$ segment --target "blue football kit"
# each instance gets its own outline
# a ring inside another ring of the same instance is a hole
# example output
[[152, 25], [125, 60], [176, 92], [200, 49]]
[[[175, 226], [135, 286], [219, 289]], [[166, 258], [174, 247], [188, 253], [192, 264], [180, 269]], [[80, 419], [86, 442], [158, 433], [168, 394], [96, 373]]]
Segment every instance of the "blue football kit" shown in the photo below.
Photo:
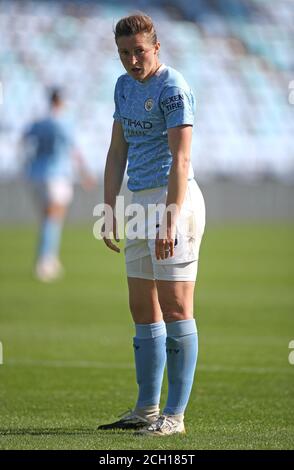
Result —
[[38, 120], [31, 124], [24, 134], [24, 139], [26, 143], [27, 160], [26, 171], [27, 176], [33, 180], [44, 180], [53, 179], [57, 177], [72, 179], [73, 175], [73, 167], [71, 153], [73, 144], [69, 127], [65, 120], [59, 117], [49, 115], [48, 117]]
[[[168, 129], [186, 125], [193, 126], [195, 101], [192, 91], [180, 73], [168, 66], [161, 65], [151, 77], [144, 81], [135, 80], [127, 74], [120, 76], [115, 87], [115, 105], [114, 120], [121, 123], [125, 140], [128, 144], [127, 161], [128, 187], [132, 193], [131, 199], [136, 216], [132, 219], [128, 219], [126, 230], [127, 238], [125, 246], [126, 271], [130, 284], [132, 279], [136, 280], [132, 289], [136, 288], [139, 279], [167, 283], [184, 281], [195, 282], [197, 271], [198, 253], [205, 223], [205, 208], [202, 194], [195, 181], [191, 162], [189, 168], [187, 190], [176, 223], [173, 256], [158, 260], [155, 255], [156, 236], [160, 226], [164, 226], [161, 215], [156, 212], [160, 206], [166, 209], [166, 199], [168, 192], [168, 181], [173, 159], [168, 143]], [[138, 398], [134, 411], [114, 423], [103, 425], [98, 429], [142, 429], [139, 433], [146, 435], [167, 435], [185, 432], [184, 415], [192, 388], [198, 353], [198, 336], [195, 318], [169, 315], [173, 320], [166, 320], [165, 304], [160, 302], [164, 319], [151, 323], [135, 322], [135, 334], [133, 341], [138, 391]], [[162, 384], [165, 366], [167, 366], [168, 394], [162, 416], [159, 408]], [[140, 299], [134, 303], [139, 314], [140, 307], [153, 309], [149, 294], [151, 287], [142, 288], [149, 302]], [[170, 295], [173, 300], [173, 283], [171, 287]], [[154, 288], [159, 290], [162, 285], [156, 284]]]
[[[145, 82], [141, 82], [132, 78], [127, 74], [120, 76], [115, 87], [115, 106], [114, 119], [122, 124], [125, 139], [129, 145], [128, 152], [128, 188], [132, 191], [155, 188], [167, 185], [172, 160], [172, 156], [168, 144], [167, 129], [183, 125], [193, 125], [195, 100], [192, 91], [180, 73], [168, 66], [161, 65], [155, 74]], [[190, 163], [189, 179], [193, 179], [193, 170]]]

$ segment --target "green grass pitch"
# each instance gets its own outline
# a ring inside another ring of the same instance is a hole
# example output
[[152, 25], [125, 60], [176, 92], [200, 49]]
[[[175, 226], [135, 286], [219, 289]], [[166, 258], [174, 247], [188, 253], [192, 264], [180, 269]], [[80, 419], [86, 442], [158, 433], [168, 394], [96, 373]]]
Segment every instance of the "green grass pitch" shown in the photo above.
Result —
[[[132, 346], [133, 327], [129, 312], [123, 257], [107, 250], [103, 243], [93, 239], [91, 226], [67, 226], [63, 238], [62, 257], [67, 273], [62, 281], [48, 285], [39, 284], [30, 275], [36, 232], [34, 228], [1, 228], [0, 267], [0, 338], [3, 348], [3, 363], [0, 367], [0, 448], [5, 449], [233, 449], [294, 449], [294, 366], [289, 363], [289, 342], [294, 339], [294, 224], [281, 224], [208, 226], [202, 246], [195, 302], [200, 344], [197, 374], [186, 415], [187, 435], [164, 438], [138, 438], [129, 431], [113, 432], [97, 432], [96, 426], [114, 419], [134, 404], [136, 397], [136, 388]], [[162, 405], [166, 396], [166, 380], [163, 388]]]

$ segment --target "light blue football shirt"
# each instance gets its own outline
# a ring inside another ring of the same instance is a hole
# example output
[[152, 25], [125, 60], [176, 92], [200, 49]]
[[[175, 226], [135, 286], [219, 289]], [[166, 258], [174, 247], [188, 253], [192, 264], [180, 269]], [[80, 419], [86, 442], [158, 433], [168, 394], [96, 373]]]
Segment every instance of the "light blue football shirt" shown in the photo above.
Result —
[[26, 171], [27, 177], [33, 180], [45, 180], [57, 178], [73, 179], [73, 163], [71, 154], [73, 145], [70, 128], [66, 120], [59, 116], [50, 115], [31, 124], [24, 134], [24, 139], [27, 149], [27, 160]]
[[[181, 74], [172, 68], [161, 64], [157, 72], [145, 82], [140, 82], [125, 74], [118, 78], [115, 89], [115, 111], [113, 116], [114, 120], [121, 122], [125, 139], [129, 144], [128, 153], [128, 188], [132, 191], [136, 191], [164, 186], [168, 184], [168, 178], [172, 162], [172, 155], [168, 145], [167, 129], [186, 124], [193, 125], [194, 119], [194, 98], [193, 93]], [[189, 179], [193, 178], [193, 170], [190, 163]]]

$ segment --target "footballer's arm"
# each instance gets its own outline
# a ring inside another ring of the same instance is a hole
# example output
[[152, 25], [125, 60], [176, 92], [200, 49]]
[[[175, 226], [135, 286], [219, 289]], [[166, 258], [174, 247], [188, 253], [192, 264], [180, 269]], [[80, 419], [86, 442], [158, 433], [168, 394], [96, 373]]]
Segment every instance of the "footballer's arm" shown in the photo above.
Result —
[[[112, 223], [114, 239], [118, 242], [119, 241], [117, 231], [116, 220], [114, 216], [114, 211], [116, 202], [116, 198], [120, 191], [125, 171], [127, 160], [128, 145], [125, 140], [121, 123], [117, 121], [114, 121], [112, 131], [111, 141], [107, 156], [104, 177], [104, 203], [111, 207], [112, 211]], [[111, 249], [117, 252], [121, 252], [118, 246], [113, 243], [109, 237], [109, 234], [105, 233], [103, 239], [106, 245]]]

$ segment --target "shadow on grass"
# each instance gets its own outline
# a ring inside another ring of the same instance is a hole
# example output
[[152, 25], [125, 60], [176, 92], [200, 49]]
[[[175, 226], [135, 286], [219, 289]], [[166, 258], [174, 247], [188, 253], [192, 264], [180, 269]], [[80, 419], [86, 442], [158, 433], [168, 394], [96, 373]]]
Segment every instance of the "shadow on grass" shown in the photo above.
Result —
[[77, 429], [51, 428], [28, 428], [10, 429], [6, 429], [0, 428], [0, 436], [7, 436], [12, 435], [10, 436], [23, 435], [37, 435], [35, 436], [44, 435], [90, 435], [95, 433], [95, 429], [91, 428]]
[[101, 431], [94, 428], [88, 428], [78, 429], [72, 428], [68, 429], [60, 428], [20, 428], [16, 429], [0, 428], [0, 436], [7, 436], [30, 435], [34, 436], [51, 435], [61, 435], [65, 436], [78, 435], [80, 436], [99, 435], [126, 434], [128, 432], [131, 430], [113, 430]]

